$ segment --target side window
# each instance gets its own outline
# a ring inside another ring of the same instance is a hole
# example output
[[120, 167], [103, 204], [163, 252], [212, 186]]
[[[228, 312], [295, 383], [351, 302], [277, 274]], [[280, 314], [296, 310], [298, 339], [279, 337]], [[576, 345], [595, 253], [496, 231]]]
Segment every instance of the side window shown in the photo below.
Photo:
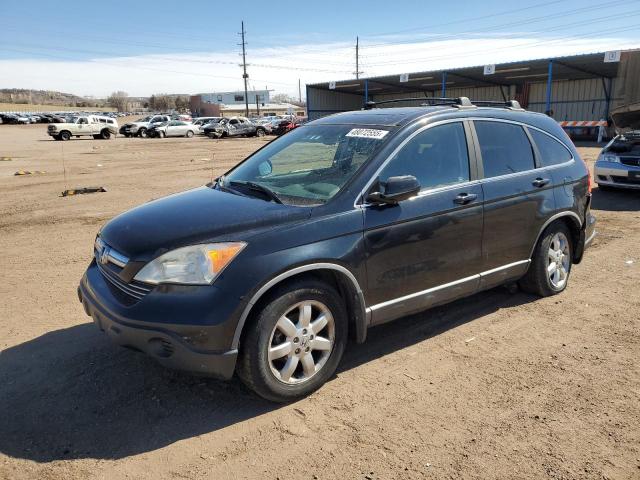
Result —
[[569, 150], [558, 141], [551, 137], [537, 130], [529, 128], [529, 131], [540, 153], [542, 165], [547, 166], [555, 165], [570, 161], [573, 157]]
[[420, 184], [422, 189], [434, 188], [469, 181], [470, 177], [467, 144], [464, 128], [462, 122], [455, 122], [427, 129], [413, 137], [390, 161], [380, 174], [380, 181], [384, 182], [388, 178], [393, 176], [412, 175], [416, 177]]
[[489, 178], [514, 173], [535, 169], [533, 150], [526, 134], [521, 126], [507, 123], [488, 121], [475, 121], [474, 123], [481, 150], [485, 178]]

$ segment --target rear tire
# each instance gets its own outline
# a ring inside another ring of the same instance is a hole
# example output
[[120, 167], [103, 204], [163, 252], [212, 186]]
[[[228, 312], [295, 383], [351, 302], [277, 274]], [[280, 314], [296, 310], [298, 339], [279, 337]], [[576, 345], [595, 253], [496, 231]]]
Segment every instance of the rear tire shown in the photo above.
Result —
[[309, 394], [322, 386], [334, 373], [342, 357], [347, 341], [347, 315], [344, 303], [339, 294], [329, 284], [313, 279], [302, 279], [276, 289], [262, 306], [253, 321], [246, 325], [237, 366], [238, 375], [247, 386], [265, 399], [276, 402], [289, 402]]
[[103, 129], [100, 134], [100, 138], [106, 140], [110, 139], [111, 138], [111, 134], [109, 130], [107, 129]]
[[534, 250], [529, 269], [526, 274], [519, 282], [520, 287], [526, 292], [545, 297], [561, 293], [567, 286], [572, 266], [573, 248], [570, 231], [564, 223], [556, 222], [548, 227], [541, 236]]

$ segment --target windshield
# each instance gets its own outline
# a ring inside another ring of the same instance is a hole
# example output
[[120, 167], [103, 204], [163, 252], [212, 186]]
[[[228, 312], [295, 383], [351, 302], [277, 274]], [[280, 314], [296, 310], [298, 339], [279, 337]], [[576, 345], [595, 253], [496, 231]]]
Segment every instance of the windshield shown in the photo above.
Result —
[[325, 203], [335, 196], [360, 167], [374, 155], [388, 138], [388, 130], [361, 128], [343, 125], [312, 125], [299, 128], [269, 144], [223, 177], [219, 182], [221, 186], [233, 188], [252, 183], [268, 188], [284, 203], [298, 205], [309, 205]]

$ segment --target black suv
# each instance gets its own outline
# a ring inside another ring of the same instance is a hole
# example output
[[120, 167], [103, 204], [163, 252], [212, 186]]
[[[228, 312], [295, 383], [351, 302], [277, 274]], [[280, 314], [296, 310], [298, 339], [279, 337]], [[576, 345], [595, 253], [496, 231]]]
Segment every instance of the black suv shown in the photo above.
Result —
[[495, 106], [462, 98], [431, 100], [428, 105], [408, 108], [378, 108], [333, 115], [309, 123], [267, 144], [211, 184], [147, 203], [113, 219], [102, 228], [95, 241], [95, 256], [81, 281], [78, 293], [88, 315], [118, 344], [143, 351], [165, 365], [228, 379], [237, 371], [242, 380], [264, 398], [285, 402], [312, 392], [333, 376], [349, 338], [364, 343], [369, 327], [516, 280], [523, 290], [546, 297], [564, 291], [573, 265], [579, 263], [594, 234], [595, 219], [590, 213], [590, 175], [573, 144], [556, 122], [545, 115], [523, 111], [515, 101]]

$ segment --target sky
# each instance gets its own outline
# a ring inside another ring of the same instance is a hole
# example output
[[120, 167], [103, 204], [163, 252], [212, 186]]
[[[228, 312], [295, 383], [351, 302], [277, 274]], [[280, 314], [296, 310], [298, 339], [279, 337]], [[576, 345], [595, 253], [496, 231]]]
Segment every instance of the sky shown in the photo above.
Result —
[[303, 98], [306, 84], [355, 78], [355, 37], [359, 37], [359, 69], [361, 77], [510, 62], [528, 59], [640, 47], [640, 0], [541, 0], [509, 2], [495, 0], [442, 2], [424, 1], [333, 1], [256, 1], [226, 2], [197, 0], [140, 2], [113, 0], [109, 2], [84, 1], [0, 0], [0, 88], [27, 88], [58, 91], [102, 98], [119, 89], [133, 96], [148, 96], [155, 93], [176, 93], [189, 94], [243, 89], [240, 39], [241, 21], [245, 23], [249, 88], [266, 88], [297, 97], [299, 80]]

